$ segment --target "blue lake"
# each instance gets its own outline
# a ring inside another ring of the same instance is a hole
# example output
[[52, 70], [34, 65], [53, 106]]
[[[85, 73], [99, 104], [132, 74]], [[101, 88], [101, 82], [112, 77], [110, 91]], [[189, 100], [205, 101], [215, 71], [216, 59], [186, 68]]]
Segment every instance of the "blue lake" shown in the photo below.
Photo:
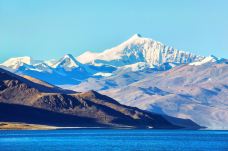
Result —
[[53, 150], [63, 151], [64, 150], [70, 151], [74, 150], [79, 151], [93, 151], [93, 150], [97, 151], [108, 150], [108, 151], [119, 150], [128, 151], [126, 150], [137, 151], [143, 150], [148, 151], [148, 150], [155, 151], [167, 151], [165, 150], [182, 151], [184, 150], [189, 151], [196, 151], [194, 150], [205, 151], [203, 150], [214, 151], [218, 150], [221, 151], [228, 151], [228, 131], [186, 131], [178, 130], [180, 131], [157, 130], [116, 130], [79, 129], [75, 130], [44, 130], [34, 131], [26, 130], [4, 131], [0, 131], [0, 150], [3, 151], [30, 150], [35, 151], [44, 150], [48, 151]]

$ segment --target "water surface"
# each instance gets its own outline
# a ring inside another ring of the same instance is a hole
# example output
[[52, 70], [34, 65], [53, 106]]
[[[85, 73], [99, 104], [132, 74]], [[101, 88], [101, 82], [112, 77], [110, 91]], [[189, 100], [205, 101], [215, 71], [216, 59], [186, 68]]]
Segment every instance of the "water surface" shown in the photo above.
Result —
[[228, 151], [228, 131], [185, 131], [179, 130], [175, 131], [161, 130], [116, 130], [79, 129], [75, 130], [42, 130], [36, 131], [26, 130], [0, 131], [0, 151], [15, 151], [19, 150], [28, 151], [26, 150], [38, 151], [43, 150], [48, 151], [52, 150], [61, 151], [65, 150], [72, 151], [70, 150], [83, 151], [98, 151], [107, 150], [109, 151], [116, 150], [147, 151], [149, 150], [154, 151], [167, 151], [165, 150], [182, 151], [184, 150], [189, 151], [196, 151], [194, 150], [205, 151], [203, 150], [214, 151], [218, 150], [221, 151]]

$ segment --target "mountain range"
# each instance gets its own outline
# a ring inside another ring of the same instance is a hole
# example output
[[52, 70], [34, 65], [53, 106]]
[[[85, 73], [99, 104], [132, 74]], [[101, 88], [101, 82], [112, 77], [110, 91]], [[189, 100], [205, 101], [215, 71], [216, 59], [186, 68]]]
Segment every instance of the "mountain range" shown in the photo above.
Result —
[[138, 34], [135, 34], [127, 40], [114, 48], [108, 49], [100, 53], [88, 51], [79, 56], [75, 57], [68, 53], [58, 60], [45, 60], [47, 61], [34, 60], [30, 57], [25, 57], [11, 58], [0, 65], [2, 68], [22, 76], [27, 76], [41, 80], [50, 84], [76, 91], [85, 92], [91, 90], [95, 90], [101, 93], [109, 96], [126, 105], [140, 108], [141, 109], [151, 111], [159, 114], [168, 115], [180, 118], [188, 118], [199, 124], [207, 127], [211, 129], [228, 129], [228, 108], [227, 104], [228, 98], [228, 63], [227, 59], [217, 57], [212, 55], [207, 57], [194, 54], [173, 48], [151, 39], [145, 38]]
[[158, 114], [141, 110], [137, 108], [123, 105], [111, 98], [100, 94], [95, 91], [90, 91], [83, 93], [63, 89], [28, 76], [25, 78], [12, 73], [3, 69], [0, 69], [0, 121], [7, 122], [21, 122], [31, 124], [41, 124], [46, 125], [67, 127], [71, 126], [84, 127], [122, 128], [143, 128], [166, 129], [181, 129], [183, 128], [194, 129], [202, 128], [190, 120], [187, 120]]
[[99, 53], [86, 52], [81, 55], [77, 57], [72, 56], [71, 54], [67, 54], [58, 60], [50, 60], [44, 61], [34, 60], [30, 57], [26, 56], [26, 57], [11, 58], [1, 64], [2, 67], [7, 69], [15, 73], [28, 75], [48, 82], [57, 85], [70, 85], [77, 84], [84, 80], [92, 77], [93, 78], [103, 77], [112, 75], [113, 71], [120, 70], [130, 69], [134, 71], [139, 70], [145, 69], [145, 68], [157, 70], [166, 70], [180, 64], [184, 64], [193, 62], [197, 62], [206, 58], [172, 48], [161, 43], [148, 38], [143, 38], [138, 34], [134, 34], [131, 38], [114, 48], [108, 49], [103, 52]]

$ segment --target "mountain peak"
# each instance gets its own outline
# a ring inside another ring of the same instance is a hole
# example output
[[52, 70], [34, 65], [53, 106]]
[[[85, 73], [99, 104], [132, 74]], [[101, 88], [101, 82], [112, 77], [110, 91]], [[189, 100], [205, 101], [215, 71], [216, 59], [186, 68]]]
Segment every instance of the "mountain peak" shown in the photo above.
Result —
[[70, 54], [65, 54], [63, 58], [69, 58], [73, 60], [76, 59]]
[[132, 37], [136, 38], [140, 38], [143, 37], [139, 34], [137, 33], [132, 36]]
[[76, 58], [82, 62], [85, 63], [91, 63], [106, 64], [119, 67], [122, 66], [133, 64], [140, 62], [144, 62], [148, 64], [149, 66], [160, 65], [167, 62], [172, 63], [185, 64], [197, 61], [204, 59], [205, 58], [194, 54], [182, 51], [161, 43], [152, 39], [143, 37], [139, 34], [135, 34], [127, 40], [115, 47], [106, 50], [100, 53], [90, 53], [88, 52], [83, 54]]
[[128, 41], [131, 40], [129, 41], [134, 40], [144, 38], [139, 34], [137, 33], [135, 34], [128, 39], [127, 41]]
[[66, 70], [69, 71], [73, 69], [74, 68], [76, 68], [80, 66], [82, 64], [80, 63], [70, 54], [66, 54], [53, 66], [56, 68], [62, 67]]

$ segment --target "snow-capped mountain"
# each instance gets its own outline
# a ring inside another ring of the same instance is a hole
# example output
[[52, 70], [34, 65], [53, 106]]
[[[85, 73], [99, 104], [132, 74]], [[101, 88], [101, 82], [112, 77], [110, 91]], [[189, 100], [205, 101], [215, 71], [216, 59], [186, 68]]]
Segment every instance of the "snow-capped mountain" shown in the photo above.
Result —
[[167, 46], [161, 43], [148, 38], [144, 38], [139, 35], [140, 34], [136, 34], [131, 37], [131, 38], [119, 45], [113, 48], [105, 50], [104, 52], [98, 53], [86, 52], [78, 57], [77, 58], [80, 62], [87, 63], [96, 63], [107, 64], [115, 66], [122, 66], [132, 64], [134, 64], [138, 62], [145, 62], [149, 65], [151, 66], [156, 65], [160, 65], [164, 63], [170, 62], [171, 63], [183, 63], [183, 64], [201, 60], [205, 57], [194, 55], [194, 54], [178, 50], [169, 46]]
[[9, 68], [14, 69], [14, 70], [17, 69], [24, 64], [26, 64], [30, 65], [32, 62], [32, 61], [31, 57], [26, 56], [24, 57], [11, 58], [7, 60], [0, 65], [2, 65]]
[[52, 67], [58, 69], [58, 68], [62, 68], [67, 71], [71, 71], [76, 68], [82, 68], [82, 64], [77, 61], [71, 54], [67, 54], [63, 56], [60, 60], [55, 63]]
[[46, 61], [40, 62], [32, 60], [31, 57], [23, 57], [13, 58], [9, 59], [2, 64], [0, 65], [4, 68], [13, 72], [17, 74], [27, 75], [33, 77], [34, 77], [52, 84], [58, 85], [73, 84], [78, 84], [82, 78], [83, 79], [87, 78], [88, 74], [85, 69], [83, 65], [76, 60], [72, 55], [68, 54], [67, 54], [57, 61]]
[[[138, 70], [142, 70], [150, 68], [154, 70], [167, 70], [172, 68], [177, 65], [195, 62], [201, 62], [205, 57], [195, 55], [191, 53], [184, 52], [165, 45], [161, 43], [148, 38], [144, 38], [138, 34], [134, 34], [131, 38], [119, 45], [113, 48], [105, 50], [104, 52], [99, 53], [95, 53], [88, 51], [81, 55], [77, 57], [77, 59], [70, 54], [65, 55], [59, 60], [54, 59], [41, 62], [36, 61], [31, 59], [31, 57], [25, 57], [11, 58], [3, 63], [1, 65], [10, 69], [16, 70], [15, 72], [23, 73], [28, 70], [31, 70], [39, 72], [57, 73], [64, 76], [73, 75], [80, 79], [84, 79], [89, 77], [93, 75], [98, 76], [96, 75], [103, 76], [112, 75], [112, 72], [118, 68], [118, 70], [130, 70], [134, 72]], [[19, 72], [19, 68], [23, 70]]]
[[227, 108], [228, 72], [228, 61], [222, 58], [218, 58], [212, 55], [207, 57], [201, 56], [178, 50], [148, 38], [144, 38], [137, 34], [126, 41], [115, 47], [104, 51], [100, 53], [95, 53], [88, 51], [78, 57], [74, 57], [69, 54], [63, 56], [62, 58], [43, 61], [36, 61], [28, 57], [24, 57], [12, 58], [4, 62], [0, 66], [15, 73], [26, 75], [45, 81], [51, 84], [57, 85], [74, 90], [79, 91], [97, 90], [114, 98], [125, 104], [160, 113], [185, 118], [189, 118], [202, 125], [215, 129], [228, 129], [227, 124], [228, 124], [227, 117], [228, 117]]
[[[138, 34], [135, 34], [130, 38], [126, 41], [115, 47], [104, 51], [100, 53], [95, 53], [88, 51], [81, 55], [76, 58], [69, 54], [64, 55], [60, 60], [56, 59], [41, 61], [37, 61], [30, 58], [32, 57], [25, 57], [11, 58], [6, 61], [0, 65], [7, 69], [19, 74], [24, 74], [38, 78], [47, 82], [53, 84], [63, 85], [76, 84], [80, 83], [89, 78], [98, 78], [114, 76], [126, 72], [138, 72], [165, 71], [180, 65], [185, 64], [195, 65], [202, 64], [208, 62], [213, 62], [219, 59], [213, 56], [206, 57], [195, 55], [191, 53], [180, 51], [174, 48], [165, 45], [161, 43], [148, 38], [145, 38]], [[49, 77], [47, 78], [47, 74]]]

